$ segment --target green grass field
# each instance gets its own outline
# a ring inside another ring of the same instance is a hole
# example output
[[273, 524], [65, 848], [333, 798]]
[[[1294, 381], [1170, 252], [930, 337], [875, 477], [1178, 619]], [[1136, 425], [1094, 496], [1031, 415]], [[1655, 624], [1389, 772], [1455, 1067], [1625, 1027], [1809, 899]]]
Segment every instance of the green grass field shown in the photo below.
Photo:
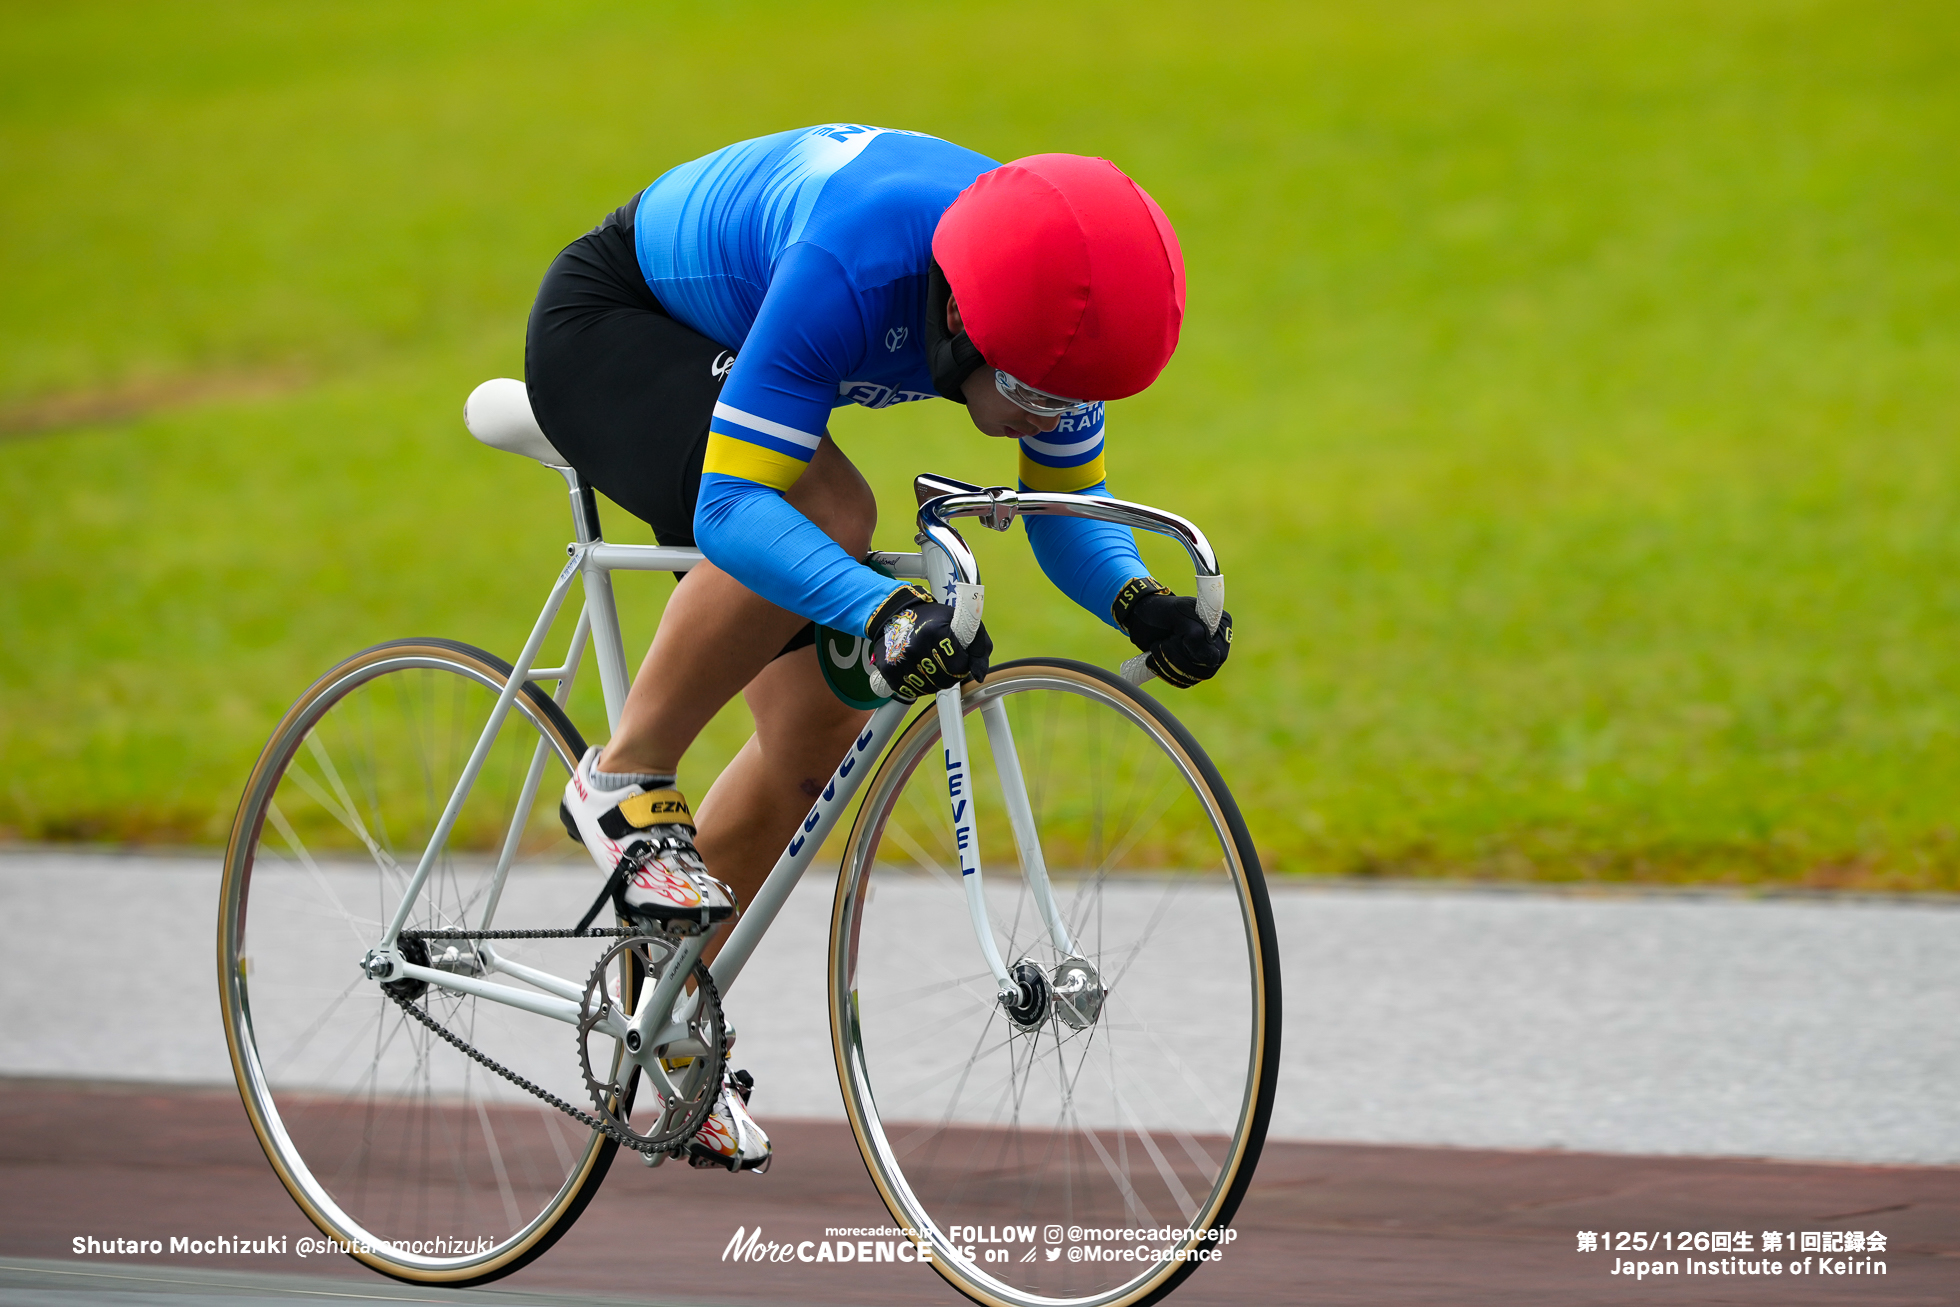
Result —
[[[1226, 564], [1239, 638], [1228, 676], [1173, 702], [1220, 761], [1273, 868], [1299, 872], [1960, 887], [1960, 13], [1942, 3], [1517, 3], [1005, 7], [981, 16], [919, 6], [804, 8], [733, 3], [679, 18], [581, 5], [8, 5], [0, 51], [0, 771], [0, 833], [26, 839], [221, 841], [244, 774], [275, 718], [311, 678], [353, 649], [396, 635], [444, 634], [513, 653], [561, 559], [569, 524], [555, 477], [468, 440], [458, 410], [477, 380], [522, 373], [522, 321], [554, 251], [667, 167], [734, 139], [813, 121], [857, 120], [929, 130], [1003, 158], [1057, 148], [1113, 157], [1151, 189], [1181, 230], [1191, 287], [1183, 350], [1156, 388], [1111, 410], [1115, 491], [1178, 509], [1208, 528]], [[1013, 469], [947, 405], [839, 413], [835, 431], [888, 506], [880, 542], [903, 544], [914, 471], [1005, 481]], [[1001, 656], [1055, 651], [1113, 664], [1124, 644], [1046, 589], [1018, 536], [981, 541]], [[698, 746], [683, 782], [698, 795], [748, 730], [738, 706]], [[667, 583], [638, 577], [624, 589], [631, 640], [651, 631]], [[590, 693], [573, 716], [604, 734]], [[615, 509], [612, 536], [648, 538]]]

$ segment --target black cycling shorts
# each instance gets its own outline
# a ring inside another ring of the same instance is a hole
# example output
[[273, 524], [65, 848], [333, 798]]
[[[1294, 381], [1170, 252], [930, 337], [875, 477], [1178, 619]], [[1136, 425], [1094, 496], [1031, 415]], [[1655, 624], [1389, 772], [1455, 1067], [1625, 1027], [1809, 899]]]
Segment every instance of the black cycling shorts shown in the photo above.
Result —
[[[529, 319], [526, 338], [526, 386], [539, 427], [589, 485], [650, 525], [663, 545], [693, 546], [692, 526], [712, 412], [736, 353], [670, 317], [646, 284], [638, 264], [631, 228], [638, 196], [563, 250], [547, 270]], [[809, 623], [788, 642], [782, 654], [815, 643], [815, 626]]]
[[526, 339], [526, 383], [533, 411], [543, 432], [589, 485], [650, 525], [661, 544], [693, 546], [692, 524], [712, 411], [735, 354], [671, 317], [648, 288], [637, 261], [631, 227], [637, 196], [593, 230], [564, 249], [547, 270], [530, 316]]

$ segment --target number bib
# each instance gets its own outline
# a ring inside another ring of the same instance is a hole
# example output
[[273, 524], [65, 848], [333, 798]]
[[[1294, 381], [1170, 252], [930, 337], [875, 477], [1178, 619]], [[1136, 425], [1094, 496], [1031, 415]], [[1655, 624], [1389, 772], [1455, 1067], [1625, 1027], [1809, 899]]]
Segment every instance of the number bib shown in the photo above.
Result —
[[860, 710], [875, 710], [890, 701], [874, 694], [869, 681], [871, 641], [865, 637], [820, 625], [817, 629], [816, 646], [819, 662], [827, 685], [843, 703]]

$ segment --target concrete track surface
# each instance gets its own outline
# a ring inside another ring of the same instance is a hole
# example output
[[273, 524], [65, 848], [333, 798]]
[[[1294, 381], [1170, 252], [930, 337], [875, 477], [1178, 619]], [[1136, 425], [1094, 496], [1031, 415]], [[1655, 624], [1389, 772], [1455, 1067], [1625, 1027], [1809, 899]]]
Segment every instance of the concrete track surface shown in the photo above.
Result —
[[[1282, 1085], [1271, 1139], [1226, 1258], [1189, 1279], [1174, 1303], [1960, 1303], [1960, 1044], [1951, 1033], [1960, 1002], [1960, 911], [1939, 902], [1576, 895], [1351, 887], [1275, 890], [1287, 999]], [[342, 1258], [76, 1255], [71, 1240], [312, 1234], [264, 1163], [228, 1082], [210, 953], [217, 877], [213, 858], [0, 853], [0, 918], [9, 922], [10, 964], [0, 977], [0, 1304], [151, 1302], [161, 1296], [266, 1301], [866, 1303], [961, 1302], [932, 1272], [909, 1266], [736, 1267], [716, 1260], [738, 1225], [794, 1241], [887, 1221], [844, 1126], [828, 1054], [821, 986], [829, 886], [817, 875], [799, 889], [729, 1003], [779, 1160], [765, 1178], [618, 1165], [582, 1221], [541, 1261], [499, 1284], [458, 1294], [393, 1284]], [[1883, 1278], [1697, 1276], [1633, 1282], [1611, 1273], [1619, 1255], [1574, 1251], [1577, 1231], [1883, 1231]], [[541, 904], [580, 897], [593, 873], [573, 866], [527, 885]], [[102, 930], [105, 904], [125, 927]]]
[[[1300, 887], [1278, 881], [1272, 892], [1282, 957], [1285, 1025], [1273, 1135], [1286, 1139], [1893, 1163], [1960, 1165], [1960, 1037], [1960, 906], [1950, 901], [1752, 899], [1680, 895], [1579, 896], [1532, 892]], [[0, 919], [8, 923], [9, 965], [0, 969], [0, 1073], [179, 1083], [230, 1084], [212, 960], [218, 877], [216, 859], [0, 852]], [[813, 871], [796, 890], [727, 1001], [741, 1038], [736, 1060], [756, 1073], [765, 1117], [843, 1120], [829, 1048], [823, 985], [832, 878]], [[563, 925], [588, 903], [595, 874], [587, 863], [513, 878], [498, 924]], [[104, 948], [133, 964], [79, 1022], [65, 980], [78, 954]], [[964, 916], [917, 924], [950, 951], [974, 947]], [[104, 936], [101, 911], [112, 905], [119, 921], [142, 920]], [[558, 1033], [539, 1023], [553, 1057], [563, 1049]], [[1199, 999], [1209, 979], [1200, 965], [1190, 979]]]

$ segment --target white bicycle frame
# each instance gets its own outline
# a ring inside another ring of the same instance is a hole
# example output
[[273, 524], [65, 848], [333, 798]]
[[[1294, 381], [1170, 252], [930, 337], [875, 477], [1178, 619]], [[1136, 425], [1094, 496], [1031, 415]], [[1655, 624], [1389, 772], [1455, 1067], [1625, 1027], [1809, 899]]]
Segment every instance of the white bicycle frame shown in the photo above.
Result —
[[[694, 548], [608, 544], [601, 536], [593, 494], [570, 468], [558, 468], [569, 486], [577, 537], [382, 937], [362, 965], [375, 981], [413, 979], [578, 1026], [586, 986], [501, 957], [488, 939], [475, 942], [485, 973], [502, 973], [529, 989], [409, 962], [398, 949], [399, 937], [520, 688], [529, 680], [556, 680], [555, 703], [566, 703], [589, 636], [595, 652], [609, 727], [615, 729], [630, 683], [611, 582], [616, 571], [685, 572], [704, 559]], [[956, 636], [968, 640], [979, 625], [985, 597], [977, 562], [949, 521], [968, 516], [1004, 532], [1017, 514], [1083, 516], [1168, 535], [1184, 544], [1196, 571], [1200, 615], [1215, 632], [1223, 610], [1223, 580], [1207, 539], [1186, 519], [1146, 506], [1098, 496], [991, 489], [923, 475], [917, 479], [921, 552], [873, 555], [897, 576], [927, 580], [936, 594], [954, 600]], [[912, 706], [893, 700], [876, 709], [750, 903], [745, 908], [709, 970], [721, 994], [728, 994], [759, 942]], [[597, 1028], [626, 1044], [627, 1056], [665, 1090], [673, 1090], [660, 1058], [705, 1052], [687, 1034], [694, 999], [682, 989], [709, 937], [706, 933], [683, 940], [656, 987], [627, 1017], [614, 1008]], [[982, 892], [982, 872], [966, 778], [969, 764], [961, 691], [953, 687], [936, 695], [955, 840], [976, 942], [1003, 998], [1012, 999], [1020, 988], [1000, 956]], [[1004, 706], [995, 701], [981, 710], [1022, 867], [1053, 946], [1066, 958], [1076, 952], [1051, 888]], [[490, 929], [549, 758], [549, 745], [539, 741], [511, 820], [477, 929]], [[584, 585], [584, 604], [561, 665], [538, 668], [536, 659], [576, 577]], [[1123, 664], [1122, 675], [1137, 685], [1151, 676], [1141, 655]]]

